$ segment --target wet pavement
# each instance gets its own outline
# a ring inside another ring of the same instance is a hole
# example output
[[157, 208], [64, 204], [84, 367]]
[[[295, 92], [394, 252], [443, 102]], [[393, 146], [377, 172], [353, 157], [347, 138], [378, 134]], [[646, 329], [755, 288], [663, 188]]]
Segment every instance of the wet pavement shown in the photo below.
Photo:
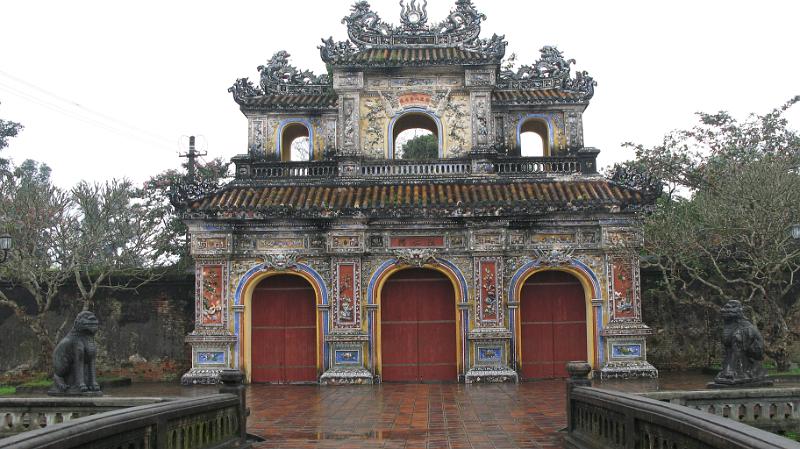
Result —
[[[372, 386], [302, 386], [252, 385], [247, 387], [247, 398], [251, 413], [248, 423], [248, 432], [265, 439], [254, 448], [276, 449], [280, 448], [357, 449], [365, 448], [406, 449], [483, 449], [562, 448], [562, 429], [566, 426], [565, 409], [565, 383], [562, 379], [516, 384], [471, 385], [457, 384], [387, 384]], [[657, 380], [615, 381], [595, 382], [593, 386], [631, 392], [703, 389], [713, 376], [690, 373], [665, 374]], [[184, 387], [174, 384], [135, 384], [130, 387], [105, 389], [106, 396], [198, 396], [217, 393], [216, 386]]]

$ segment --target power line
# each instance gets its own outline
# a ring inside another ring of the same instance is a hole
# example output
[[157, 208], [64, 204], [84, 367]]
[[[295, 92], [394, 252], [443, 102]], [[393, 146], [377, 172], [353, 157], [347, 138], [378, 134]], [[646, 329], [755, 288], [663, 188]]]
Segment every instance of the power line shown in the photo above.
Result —
[[89, 125], [121, 136], [133, 139], [155, 146], [172, 151], [176, 148], [164, 144], [161, 140], [157, 141], [150, 137], [144, 134], [137, 134], [129, 130], [111, 125], [84, 115], [77, 114], [56, 104], [15, 88], [4, 83], [0, 83], [0, 89], [42, 107], [53, 111]]
[[[132, 125], [103, 113], [91, 109], [84, 106], [79, 103], [56, 94], [10, 74], [0, 70], [0, 74], [8, 78], [44, 94], [70, 106], [81, 110], [128, 129], [127, 136], [132, 136], [131, 131], [139, 134], [148, 136], [148, 139], [159, 141], [171, 145], [175, 145], [173, 140]], [[42, 102], [47, 103], [56, 108], [58, 108], [58, 112], [76, 118], [67, 111], [51, 102], [38, 98], [40, 106]], [[27, 95], [26, 100], [33, 101], [34, 96], [26, 92], [21, 91], [5, 84], [0, 84], [5, 86], [8, 89], [13, 89], [19, 94]], [[95, 120], [88, 119], [98, 124], [103, 123]]]

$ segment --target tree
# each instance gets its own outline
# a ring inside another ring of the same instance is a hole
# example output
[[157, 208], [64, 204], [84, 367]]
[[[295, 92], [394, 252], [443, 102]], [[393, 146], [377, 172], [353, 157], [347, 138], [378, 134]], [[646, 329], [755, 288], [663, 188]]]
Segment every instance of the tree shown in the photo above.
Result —
[[[4, 149], [9, 145], [8, 140], [11, 137], [15, 137], [24, 127], [20, 124], [12, 121], [8, 121], [0, 119], [0, 150]], [[6, 168], [8, 161], [4, 159], [0, 158], [0, 169]]]
[[0, 222], [11, 235], [14, 243], [9, 259], [0, 266], [0, 278], [19, 286], [28, 292], [33, 300], [31, 305], [13, 301], [0, 291], [0, 306], [10, 307], [21, 321], [32, 329], [42, 347], [37, 365], [44, 370], [48, 369], [55, 340], [45, 322], [45, 313], [51, 310], [56, 296], [71, 274], [73, 260], [68, 249], [74, 238], [71, 232], [77, 224], [71, 213], [72, 201], [69, 193], [53, 185], [50, 180], [50, 169], [46, 165], [27, 160], [14, 170], [12, 176], [4, 177], [0, 183]]
[[82, 181], [71, 190], [76, 212], [75, 228], [72, 234], [74, 243], [70, 249], [73, 258], [72, 273], [83, 303], [83, 310], [93, 309], [95, 295], [100, 289], [111, 290], [135, 289], [162, 276], [163, 272], [159, 268], [168, 262], [158, 247], [161, 239], [162, 210], [140, 199], [140, 194], [128, 180], [113, 180], [102, 184], [90, 184]]
[[431, 159], [436, 159], [438, 156], [438, 140], [436, 136], [432, 134], [427, 134], [423, 135], [417, 136], [407, 141], [402, 149], [402, 159], [408, 160]]
[[170, 192], [181, 184], [199, 184], [216, 185], [227, 178], [230, 164], [221, 158], [216, 158], [195, 166], [196, 180], [187, 180], [187, 164], [183, 166], [184, 171], [168, 170], [151, 177], [145, 184], [140, 195], [141, 199], [153, 213], [160, 218], [160, 227], [161, 231], [154, 245], [159, 257], [168, 259], [172, 262], [175, 269], [184, 269], [191, 266], [192, 261], [189, 253], [188, 240], [188, 230], [180, 215], [169, 202]]
[[719, 306], [729, 299], [739, 299], [753, 312], [755, 324], [761, 329], [767, 343], [766, 352], [782, 370], [789, 367], [789, 346], [800, 337], [800, 329], [791, 323], [800, 321], [800, 284], [796, 281], [800, 268], [800, 243], [791, 238], [788, 227], [800, 222], [800, 134], [788, 127], [784, 112], [800, 100], [798, 96], [782, 106], [763, 116], [752, 115], [742, 122], [725, 113], [699, 114], [700, 123], [693, 128], [668, 134], [661, 145], [650, 147], [631, 145], [636, 150], [636, 160], [625, 163], [621, 168], [630, 172], [648, 173], [661, 179], [667, 194], [659, 200], [654, 212], [644, 220], [646, 265], [656, 266], [662, 275], [662, 286], [672, 301], [701, 306], [716, 317]]

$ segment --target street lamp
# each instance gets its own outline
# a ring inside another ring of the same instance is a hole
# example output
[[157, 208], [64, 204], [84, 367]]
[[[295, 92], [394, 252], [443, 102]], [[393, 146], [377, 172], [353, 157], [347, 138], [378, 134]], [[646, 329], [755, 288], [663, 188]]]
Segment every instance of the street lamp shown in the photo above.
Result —
[[0, 263], [4, 263], [7, 259], [9, 250], [12, 248], [12, 239], [10, 235], [6, 234], [2, 234], [0, 237], [0, 251], [2, 251], [2, 259], [0, 259]]

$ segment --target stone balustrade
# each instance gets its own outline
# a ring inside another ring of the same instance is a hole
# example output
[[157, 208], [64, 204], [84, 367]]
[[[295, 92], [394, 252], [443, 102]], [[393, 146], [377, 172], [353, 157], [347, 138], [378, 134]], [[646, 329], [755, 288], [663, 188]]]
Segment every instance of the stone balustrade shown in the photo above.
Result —
[[466, 177], [474, 175], [492, 175], [509, 178], [545, 175], [596, 174], [596, 150], [588, 149], [575, 155], [563, 156], [515, 157], [494, 155], [469, 158], [450, 158], [430, 160], [393, 160], [354, 158], [350, 159], [317, 161], [275, 161], [255, 160], [246, 155], [241, 155], [233, 158], [237, 179], [246, 180], [288, 181], [302, 179], [326, 179], [344, 177], [350, 179], [405, 178]]
[[0, 438], [27, 431], [72, 421], [83, 417], [120, 409], [166, 401], [168, 399], [156, 398], [120, 398], [100, 397], [92, 398], [70, 397], [48, 397], [44, 398], [0, 398]]
[[588, 387], [574, 387], [568, 393], [568, 433], [565, 439], [566, 447], [576, 449], [641, 449], [664, 448], [699, 449], [766, 449], [789, 448], [800, 449], [800, 444], [785, 438], [736, 421], [690, 408], [637, 395]]
[[800, 431], [800, 388], [754, 388], [752, 389], [731, 389], [692, 391], [676, 391], [645, 393], [641, 395], [652, 399], [688, 407], [705, 412], [744, 423], [771, 432]]
[[0, 440], [0, 449], [67, 449], [88, 447], [129, 449], [162, 448], [202, 449], [207, 448], [242, 448], [250, 447], [243, 435], [246, 418], [240, 405], [240, 398], [233, 394], [218, 394], [197, 398], [183, 398], [118, 409], [83, 417], [25, 432]]

